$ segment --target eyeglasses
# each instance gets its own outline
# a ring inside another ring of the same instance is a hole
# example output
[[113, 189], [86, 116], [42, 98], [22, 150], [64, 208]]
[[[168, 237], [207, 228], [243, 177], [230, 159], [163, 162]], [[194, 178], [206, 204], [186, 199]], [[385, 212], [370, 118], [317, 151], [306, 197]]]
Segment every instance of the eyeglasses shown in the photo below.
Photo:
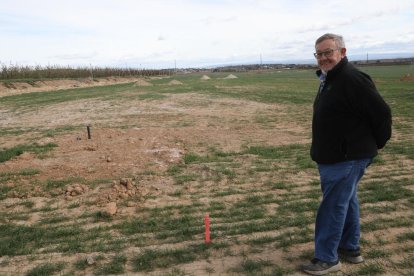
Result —
[[321, 52], [314, 53], [315, 58], [319, 59], [323, 57], [321, 56], [325, 56], [327, 58], [333, 57], [332, 56], [334, 52], [334, 51], [339, 50], [341, 49], [339, 48], [335, 49], [331, 49]]

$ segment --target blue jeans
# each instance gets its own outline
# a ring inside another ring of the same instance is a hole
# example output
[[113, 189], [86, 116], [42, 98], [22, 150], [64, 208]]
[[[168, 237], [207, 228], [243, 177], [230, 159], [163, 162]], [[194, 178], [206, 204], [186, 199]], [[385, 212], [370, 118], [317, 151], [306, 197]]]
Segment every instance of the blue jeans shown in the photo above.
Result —
[[320, 176], [323, 198], [318, 210], [315, 225], [315, 258], [325, 262], [336, 262], [338, 259], [337, 247], [350, 250], [358, 250], [360, 237], [360, 222], [359, 205], [357, 195], [357, 186], [366, 169], [372, 161], [372, 159], [367, 159], [354, 160], [331, 164], [318, 164]]

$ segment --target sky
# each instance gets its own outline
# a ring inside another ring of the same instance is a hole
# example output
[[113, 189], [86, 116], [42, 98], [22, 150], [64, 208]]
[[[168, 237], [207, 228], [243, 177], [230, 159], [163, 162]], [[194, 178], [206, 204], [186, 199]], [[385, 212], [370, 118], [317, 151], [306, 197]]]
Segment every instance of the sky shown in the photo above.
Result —
[[303, 61], [313, 62], [314, 42], [320, 36], [328, 32], [342, 35], [345, 40], [348, 56], [352, 59], [371, 57], [382, 54], [393, 56], [414, 56], [414, 0], [408, 0], [348, 0], [344, 1], [334, 0], [197, 0], [69, 0], [0, 0], [0, 63], [6, 65], [33, 66], [38, 65], [83, 66], [145, 68], [149, 69], [166, 68], [208, 67], [218, 65], [254, 63], [284, 63]]

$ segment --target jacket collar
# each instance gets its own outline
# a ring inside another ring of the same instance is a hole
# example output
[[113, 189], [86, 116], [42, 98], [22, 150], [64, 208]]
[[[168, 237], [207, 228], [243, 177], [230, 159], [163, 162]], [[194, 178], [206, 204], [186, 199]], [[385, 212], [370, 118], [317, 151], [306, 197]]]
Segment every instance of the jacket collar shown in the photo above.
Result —
[[[333, 69], [327, 72], [327, 78], [330, 78], [334, 76], [340, 72], [344, 66], [348, 63], [348, 60], [346, 56], [341, 59], [341, 60]], [[320, 78], [321, 74], [322, 76], [322, 71], [323, 70], [319, 69], [316, 71], [316, 75]]]

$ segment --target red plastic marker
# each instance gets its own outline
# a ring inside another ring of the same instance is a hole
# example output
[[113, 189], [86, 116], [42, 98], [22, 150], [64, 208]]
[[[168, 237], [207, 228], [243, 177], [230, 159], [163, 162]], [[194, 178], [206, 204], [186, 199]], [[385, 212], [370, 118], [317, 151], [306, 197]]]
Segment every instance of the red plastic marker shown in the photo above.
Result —
[[208, 212], [205, 216], [205, 243], [208, 244], [210, 243], [210, 220]]

